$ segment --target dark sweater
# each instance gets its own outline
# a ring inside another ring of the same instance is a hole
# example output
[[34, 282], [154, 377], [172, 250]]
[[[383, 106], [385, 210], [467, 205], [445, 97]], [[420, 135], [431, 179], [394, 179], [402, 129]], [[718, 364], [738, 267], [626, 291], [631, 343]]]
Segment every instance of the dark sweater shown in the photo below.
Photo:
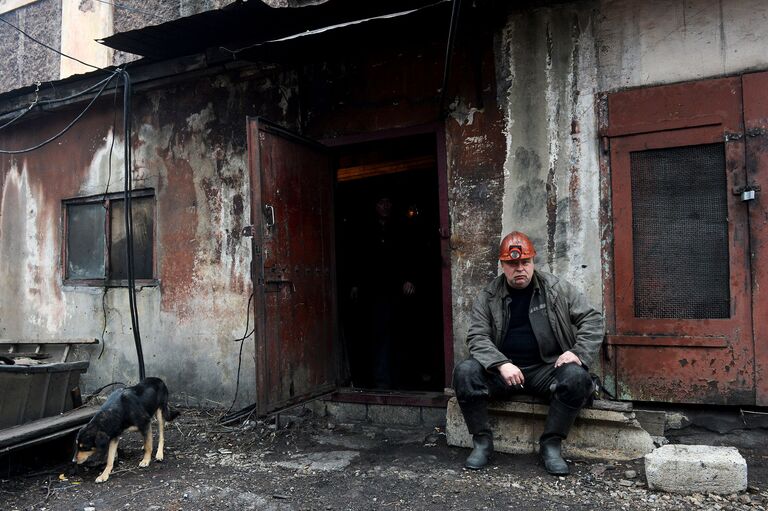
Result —
[[519, 367], [526, 367], [542, 363], [538, 343], [532, 329], [529, 317], [529, 309], [534, 286], [529, 284], [525, 289], [519, 290], [507, 286], [508, 296], [508, 323], [503, 343], [500, 350], [512, 363]]

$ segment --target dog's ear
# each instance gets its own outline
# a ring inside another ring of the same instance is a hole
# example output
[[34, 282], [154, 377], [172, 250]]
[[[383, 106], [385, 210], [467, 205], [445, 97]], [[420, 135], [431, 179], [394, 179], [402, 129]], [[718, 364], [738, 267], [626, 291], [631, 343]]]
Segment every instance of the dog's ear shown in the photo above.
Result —
[[103, 431], [99, 431], [95, 437], [95, 446], [101, 449], [105, 449], [108, 445], [110, 440], [108, 435]]

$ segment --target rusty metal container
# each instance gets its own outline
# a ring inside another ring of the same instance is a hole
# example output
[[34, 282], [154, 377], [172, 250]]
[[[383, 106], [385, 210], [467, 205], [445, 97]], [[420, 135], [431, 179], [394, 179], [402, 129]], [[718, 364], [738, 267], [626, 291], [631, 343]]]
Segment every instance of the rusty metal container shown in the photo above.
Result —
[[71, 390], [79, 386], [80, 375], [88, 370], [89, 361], [74, 361], [70, 362], [47, 363], [32, 365], [0, 365], [0, 430], [42, 418], [57, 415], [73, 408]]

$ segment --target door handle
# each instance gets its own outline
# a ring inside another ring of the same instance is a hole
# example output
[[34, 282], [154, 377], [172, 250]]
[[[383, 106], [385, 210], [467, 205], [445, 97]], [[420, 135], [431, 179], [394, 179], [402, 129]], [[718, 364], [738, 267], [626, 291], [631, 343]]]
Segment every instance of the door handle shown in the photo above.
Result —
[[270, 228], [275, 225], [275, 213], [274, 209], [272, 205], [267, 204], [263, 206], [265, 218], [266, 216], [265, 223], [265, 227]]

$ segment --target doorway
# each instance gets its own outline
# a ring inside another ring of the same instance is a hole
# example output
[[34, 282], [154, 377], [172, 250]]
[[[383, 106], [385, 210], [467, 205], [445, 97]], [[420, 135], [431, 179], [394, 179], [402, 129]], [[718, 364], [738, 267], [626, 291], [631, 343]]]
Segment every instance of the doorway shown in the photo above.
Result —
[[444, 345], [444, 278], [441, 242], [440, 187], [438, 167], [436, 134], [428, 133], [337, 146], [337, 179], [335, 196], [337, 284], [339, 311], [339, 330], [344, 356], [342, 383], [354, 388], [401, 391], [440, 391], [444, 388], [446, 351]]

